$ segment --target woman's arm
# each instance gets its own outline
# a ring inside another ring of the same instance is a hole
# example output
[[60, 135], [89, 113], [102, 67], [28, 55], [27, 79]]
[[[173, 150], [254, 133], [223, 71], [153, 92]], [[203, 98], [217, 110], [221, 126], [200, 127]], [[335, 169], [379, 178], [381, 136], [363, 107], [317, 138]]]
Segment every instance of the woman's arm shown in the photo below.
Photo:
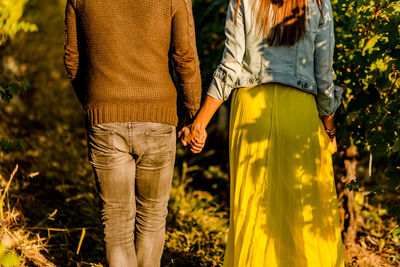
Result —
[[244, 5], [242, 1], [238, 9], [236, 21], [235, 20], [235, 12], [236, 0], [230, 0], [228, 7], [225, 29], [225, 47], [221, 61], [214, 73], [212, 81], [207, 93], [208, 95], [217, 99], [226, 100], [229, 98], [231, 92], [235, 87], [238, 78], [241, 72], [243, 59], [245, 52], [245, 38], [246, 38], [244, 18]]
[[333, 116], [322, 116], [321, 118], [324, 125], [325, 129], [329, 131], [333, 131], [335, 129], [334, 118]]
[[191, 131], [195, 133], [201, 132], [206, 129], [207, 126], [209, 122], [219, 107], [223, 102], [223, 100], [221, 100], [208, 96], [207, 96], [199, 112], [191, 126]]
[[335, 149], [334, 153], [335, 152], [337, 151], [337, 145], [336, 138], [335, 133], [336, 135], [336, 129], [333, 116], [321, 116], [321, 119], [325, 128], [325, 130], [330, 139]]
[[236, 0], [230, 0], [228, 7], [225, 29], [225, 47], [221, 62], [214, 73], [212, 82], [208, 90], [206, 99], [192, 124], [182, 128], [178, 135], [181, 139], [182, 144], [185, 146], [190, 143], [192, 152], [198, 153], [202, 150], [207, 134], [205, 129], [212, 117], [224, 100], [228, 99], [232, 90], [234, 87], [242, 69], [242, 62], [245, 51], [245, 36], [244, 11], [243, 0], [239, 7], [236, 22], [234, 17], [235, 13]]
[[185, 146], [189, 143], [191, 143], [191, 148], [192, 152], [197, 153], [201, 151], [204, 146], [205, 140], [207, 136], [206, 128], [209, 122], [219, 107], [224, 101], [208, 96], [207, 96], [200, 110], [192, 124], [184, 127], [182, 129], [178, 134], [178, 136], [181, 140], [182, 144]]
[[334, 72], [332, 67], [335, 42], [334, 35], [334, 23], [331, 4], [329, 0], [323, 0], [324, 7], [323, 8], [324, 14], [321, 18], [320, 24], [318, 28], [316, 37], [314, 41], [315, 50], [314, 55], [314, 71], [317, 84], [317, 94], [316, 98], [318, 110], [320, 116], [333, 116], [340, 102], [342, 92], [342, 88], [334, 85]]
[[333, 61], [334, 46], [335, 42], [334, 35], [334, 25], [332, 9], [330, 1], [323, 1], [324, 7], [324, 15], [321, 19], [321, 22], [318, 28], [316, 37], [314, 41], [315, 46], [314, 59], [314, 71], [317, 84], [317, 94], [316, 98], [318, 111], [326, 131], [333, 144], [336, 152], [337, 148], [336, 138], [335, 136], [336, 130], [333, 116], [340, 102], [342, 92], [342, 88], [334, 85], [334, 73], [332, 65]]

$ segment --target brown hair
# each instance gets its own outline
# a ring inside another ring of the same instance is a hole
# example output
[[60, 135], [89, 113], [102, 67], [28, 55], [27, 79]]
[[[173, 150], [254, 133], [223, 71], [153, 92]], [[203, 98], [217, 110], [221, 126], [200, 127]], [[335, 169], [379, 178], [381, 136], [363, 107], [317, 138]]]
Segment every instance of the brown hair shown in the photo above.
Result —
[[[308, 0], [254, 0], [252, 7], [255, 18], [256, 26], [259, 34], [263, 34], [270, 46], [282, 46], [280, 45], [289, 46], [293, 45], [298, 41], [305, 37], [306, 29], [306, 18], [307, 4]], [[242, 1], [243, 0], [236, 0], [235, 13], [235, 22], [236, 24], [238, 10]], [[322, 15], [322, 0], [316, 0], [320, 11]]]

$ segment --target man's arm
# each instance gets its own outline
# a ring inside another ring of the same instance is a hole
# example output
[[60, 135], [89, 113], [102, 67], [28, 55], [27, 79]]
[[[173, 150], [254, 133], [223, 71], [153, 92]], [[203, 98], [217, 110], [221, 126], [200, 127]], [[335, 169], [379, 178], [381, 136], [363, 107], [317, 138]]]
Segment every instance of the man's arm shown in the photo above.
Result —
[[64, 58], [64, 64], [67, 71], [68, 76], [77, 94], [80, 99], [80, 93], [78, 90], [77, 78], [77, 74], [79, 66], [79, 52], [78, 48], [77, 25], [75, 9], [75, 0], [68, 0], [66, 5], [65, 16], [65, 35]]
[[201, 80], [198, 56], [196, 47], [195, 30], [192, 12], [191, 0], [172, 0], [173, 7], [171, 50], [170, 52], [179, 81], [183, 91], [183, 101], [186, 108], [189, 113], [189, 118], [192, 119], [195, 115], [200, 107], [201, 95]]

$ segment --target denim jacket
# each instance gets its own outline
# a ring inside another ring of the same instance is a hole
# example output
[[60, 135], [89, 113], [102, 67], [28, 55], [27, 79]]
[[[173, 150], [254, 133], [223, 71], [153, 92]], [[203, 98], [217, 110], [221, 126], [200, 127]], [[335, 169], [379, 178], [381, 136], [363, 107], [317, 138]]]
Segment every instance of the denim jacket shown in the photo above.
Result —
[[319, 114], [324, 115], [333, 115], [340, 103], [342, 88], [333, 85], [334, 73], [332, 66], [334, 45], [334, 29], [331, 4], [329, 0], [323, 0], [323, 18], [315, 0], [309, 0], [306, 23], [306, 33], [305, 37], [292, 46], [269, 46], [263, 37], [258, 35], [254, 24], [251, 0], [242, 0], [237, 16], [237, 23], [235, 24], [234, 16], [236, 0], [231, 0], [228, 7], [225, 31], [226, 37], [225, 48], [221, 62], [214, 73], [212, 82], [207, 93], [211, 97], [222, 100], [227, 100], [232, 90], [237, 88], [253, 86], [264, 83], [278, 83], [290, 86], [315, 95]]

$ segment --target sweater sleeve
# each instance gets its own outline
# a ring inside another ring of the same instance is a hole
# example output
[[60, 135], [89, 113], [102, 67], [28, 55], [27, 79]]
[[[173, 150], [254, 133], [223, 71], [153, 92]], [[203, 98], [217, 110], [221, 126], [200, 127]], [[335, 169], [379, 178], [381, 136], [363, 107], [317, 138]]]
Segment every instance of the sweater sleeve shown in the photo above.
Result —
[[334, 115], [335, 112], [340, 103], [342, 93], [342, 89], [334, 84], [334, 73], [332, 65], [335, 39], [334, 41], [334, 29], [331, 4], [329, 0], [327, 0], [323, 9], [324, 11], [324, 16], [321, 20], [314, 43], [315, 44], [314, 63], [314, 71], [317, 84], [317, 94], [316, 98], [318, 110], [320, 115], [329, 116]]
[[192, 12], [191, 0], [172, 0], [172, 25], [171, 44], [170, 55], [174, 64], [174, 68], [179, 80], [179, 83], [183, 91], [183, 102], [189, 113], [189, 117], [193, 118], [200, 107], [201, 95], [201, 80], [199, 63], [196, 46], [194, 22]]
[[73, 82], [76, 76], [78, 70], [79, 64], [79, 56], [77, 36], [77, 27], [75, 9], [72, 0], [68, 0], [66, 5], [65, 16], [65, 34], [64, 57], [64, 64], [68, 74], [70, 81]]

